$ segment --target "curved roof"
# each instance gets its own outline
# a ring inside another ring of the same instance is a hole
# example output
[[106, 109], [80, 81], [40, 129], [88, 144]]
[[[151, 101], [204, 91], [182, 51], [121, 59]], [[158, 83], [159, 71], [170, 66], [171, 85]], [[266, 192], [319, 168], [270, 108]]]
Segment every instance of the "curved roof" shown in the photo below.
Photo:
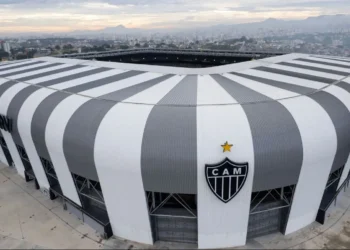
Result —
[[[219, 129], [227, 129], [227, 138], [232, 134], [239, 134], [247, 128], [231, 130], [224, 118], [233, 116], [233, 121], [247, 120], [250, 133], [246, 141], [252, 140], [254, 159], [245, 159], [231, 153], [233, 160], [248, 161], [254, 165], [254, 192], [297, 183], [302, 165], [312, 158], [319, 162], [324, 155], [310, 152], [306, 149], [307, 131], [312, 135], [314, 130], [322, 131], [322, 139], [315, 131], [313, 140], [320, 139], [320, 149], [314, 152], [325, 152], [334, 148], [335, 152], [332, 171], [344, 166], [350, 152], [350, 59], [334, 57], [299, 54], [290, 54], [265, 59], [216, 67], [196, 69], [92, 61], [47, 57], [15, 62], [0, 64], [0, 113], [9, 116], [14, 122], [13, 138], [16, 144], [23, 145], [24, 134], [29, 132], [39, 156], [56, 162], [52, 152], [61, 152], [65, 159], [70, 171], [97, 181], [99, 173], [96, 169], [96, 158], [113, 157], [113, 152], [125, 150], [106, 146], [102, 153], [94, 147], [102, 140], [135, 140], [135, 151], [121, 155], [115, 164], [124, 164], [128, 168], [129, 158], [139, 159], [145, 190], [175, 193], [197, 193], [197, 168], [200, 163], [199, 144], [206, 138], [216, 137], [214, 127], [210, 133], [202, 133], [204, 124], [216, 122]], [[117, 129], [121, 126], [126, 126], [128, 133], [120, 134]], [[113, 112], [118, 115], [118, 119], [113, 116]]]

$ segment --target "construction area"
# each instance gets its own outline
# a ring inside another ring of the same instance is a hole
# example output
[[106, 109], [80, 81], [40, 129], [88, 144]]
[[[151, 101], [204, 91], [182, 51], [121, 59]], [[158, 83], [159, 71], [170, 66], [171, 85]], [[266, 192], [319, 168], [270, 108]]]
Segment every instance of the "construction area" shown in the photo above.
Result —
[[[140, 244], [114, 237], [105, 240], [91, 228], [80, 221], [75, 215], [67, 213], [64, 209], [60, 199], [52, 200], [40, 191], [36, 190], [33, 182], [26, 183], [16, 172], [15, 168], [9, 168], [0, 163], [0, 249], [45, 249], [49, 248], [72, 249], [151, 249], [184, 249], [195, 248], [196, 245], [180, 243], [156, 242], [154, 246]], [[350, 188], [345, 185], [345, 189], [341, 192], [327, 215], [326, 223], [322, 225], [316, 222], [305, 228], [287, 236], [277, 233], [252, 239], [242, 248], [249, 249], [343, 249], [350, 249]]]

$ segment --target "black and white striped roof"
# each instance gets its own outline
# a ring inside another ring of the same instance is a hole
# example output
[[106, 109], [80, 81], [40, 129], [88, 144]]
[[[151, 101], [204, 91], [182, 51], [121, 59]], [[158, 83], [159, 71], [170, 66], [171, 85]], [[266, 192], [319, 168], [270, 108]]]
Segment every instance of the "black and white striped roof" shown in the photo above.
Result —
[[[173, 193], [197, 193], [197, 169], [200, 157], [198, 148], [204, 137], [215, 137], [227, 132], [227, 137], [223, 136], [221, 142], [229, 140], [229, 133], [240, 134], [240, 130], [232, 129], [224, 120], [222, 115], [238, 120], [248, 120], [254, 150], [254, 192], [297, 183], [302, 166], [311, 157], [317, 157], [322, 161], [323, 155], [315, 155], [305, 147], [304, 139], [309, 135], [318, 142], [324, 152], [335, 150], [332, 171], [342, 167], [347, 161], [350, 151], [350, 58], [296, 54], [291, 54], [259, 60], [209, 68], [196, 69], [116, 63], [46, 57], [0, 64], [0, 113], [13, 119], [13, 141], [29, 150], [25, 141], [30, 137], [38, 155], [52, 161], [57, 169], [60, 164], [66, 164], [72, 172], [93, 180], [99, 180], [96, 163], [103, 161], [99, 152], [103, 151], [104, 157], [116, 159], [115, 164], [121, 164], [126, 168], [131, 168], [129, 158], [137, 159], [141, 167], [142, 179], [145, 190]], [[209, 133], [201, 133], [201, 123], [217, 123]], [[132, 148], [120, 148], [120, 141], [136, 140]], [[317, 122], [320, 134], [315, 134], [312, 120]], [[243, 112], [233, 111], [238, 106]], [[333, 130], [328, 130], [331, 123]], [[55, 158], [59, 154], [65, 156]]]

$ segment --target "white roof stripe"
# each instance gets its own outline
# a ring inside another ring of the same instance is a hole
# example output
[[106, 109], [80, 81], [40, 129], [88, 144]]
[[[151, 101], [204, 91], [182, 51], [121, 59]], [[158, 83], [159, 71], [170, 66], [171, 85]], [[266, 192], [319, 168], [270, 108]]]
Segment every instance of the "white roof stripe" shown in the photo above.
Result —
[[291, 60], [299, 58], [305, 58], [309, 56], [306, 54], [292, 53], [294, 54], [289, 54], [278, 56], [270, 57], [261, 59], [260, 61], [271, 63], [276, 63], [283, 62], [289, 60]]
[[3, 69], [11, 67], [18, 66], [29, 63], [33, 62], [29, 60], [24, 60], [23, 62], [19, 62], [14, 64], [12, 63], [7, 63], [7, 66], [6, 64], [4, 65], [0, 63], [1, 68], [0, 66], [0, 68]]
[[342, 81], [350, 84], [350, 77], [343, 79]]
[[80, 73], [91, 70], [98, 69], [95, 67], [85, 67], [81, 68], [67, 71], [60, 73], [58, 73], [53, 75], [45, 76], [27, 81], [26, 81], [27, 83], [36, 84], [47, 81], [57, 79], [63, 77], [70, 76], [68, 75], [73, 75], [79, 73]]
[[222, 88], [213, 78], [208, 75], [204, 75], [206, 76], [199, 76], [198, 79], [197, 100], [197, 105], [216, 104], [239, 103], [235, 99]]
[[186, 76], [175, 76], [171, 78], [170, 78], [143, 91], [131, 97], [123, 101], [125, 102], [140, 103], [149, 104], [153, 104], [157, 103], [169, 92]]
[[150, 72], [146, 73], [127, 78], [119, 81], [114, 82], [101, 86], [90, 89], [79, 93], [79, 94], [88, 96], [92, 97], [96, 97], [111, 93], [115, 91], [123, 89], [134, 85], [139, 84], [158, 77], [162, 76], [162, 74], [158, 73], [153, 73]]
[[323, 64], [317, 63], [318, 62], [313, 63], [309, 62], [294, 60], [290, 60], [292, 61], [287, 61], [288, 63], [292, 63], [294, 64], [308, 66], [315, 67], [323, 69], [335, 70], [336, 71], [348, 72], [350, 75], [350, 68], [348, 69], [339, 67], [331, 66]]
[[349, 63], [340, 61], [333, 60], [329, 59], [325, 59], [317, 57], [310, 57], [305, 59], [308, 59], [316, 61], [324, 62], [328, 63], [332, 63], [341, 65], [348, 66], [350, 67], [350, 61]]
[[266, 84], [251, 80], [238, 76], [230, 74], [224, 74], [225, 77], [234, 81], [257, 92], [262, 94], [272, 99], [281, 99], [299, 96], [300, 94], [272, 86]]
[[314, 56], [312, 57], [324, 58], [329, 59], [342, 60], [349, 61], [350, 63], [350, 57], [342, 57], [330, 56], [320, 55], [316, 55], [318, 56]]
[[43, 73], [52, 71], [60, 69], [62, 69], [73, 66], [74, 65], [67, 64], [63, 64], [61, 65], [60, 65], [52, 67], [39, 70], [36, 70], [25, 73], [20, 74], [7, 77], [9, 79], [18, 79], [24, 77], [30, 76]]
[[289, 71], [292, 72], [304, 74], [315, 76], [322, 77], [330, 79], [339, 80], [343, 78], [344, 76], [327, 73], [325, 73], [318, 71], [304, 69], [296, 68], [293, 67], [276, 64], [268, 66], [271, 68], [272, 68]]
[[76, 59], [72, 58], [66, 58], [52, 57], [46, 56], [48, 57], [42, 57], [34, 59], [35, 60], [45, 61], [55, 63], [61, 63], [78, 64], [83, 64], [87, 62], [89, 62], [89, 60]]
[[38, 67], [49, 65], [53, 64], [54, 63], [45, 62], [44, 63], [36, 64], [28, 66], [18, 68], [10, 70], [1, 71], [0, 74], [1, 75], [12, 73], [14, 73], [20, 71], [31, 69]]
[[300, 86], [307, 87], [315, 89], [320, 89], [329, 86], [328, 84], [318, 82], [309, 80], [292, 77], [274, 73], [266, 72], [252, 69], [241, 72], [242, 73], [249, 75], [277, 81], [288, 83]]
[[104, 72], [76, 79], [71, 80], [66, 82], [61, 83], [50, 86], [50, 88], [54, 89], [61, 90], [72, 87], [84, 84], [105, 78], [109, 77], [110, 76], [119, 74], [125, 72], [121, 70], [110, 70], [105, 72]]

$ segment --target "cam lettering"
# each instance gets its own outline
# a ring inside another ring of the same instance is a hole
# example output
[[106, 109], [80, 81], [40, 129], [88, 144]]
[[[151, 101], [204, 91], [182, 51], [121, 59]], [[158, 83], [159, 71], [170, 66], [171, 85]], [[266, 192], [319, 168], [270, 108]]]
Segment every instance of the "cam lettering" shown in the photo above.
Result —
[[231, 176], [242, 175], [242, 168], [227, 168], [221, 169], [217, 168], [219, 169], [212, 169], [211, 171], [211, 175], [209, 172], [209, 176], [216, 176], [220, 177], [227, 176]]
[[0, 115], [0, 129], [1, 129], [8, 132], [12, 132], [12, 120], [6, 116], [2, 115]]
[[233, 169], [233, 174], [236, 175], [234, 174], [241, 175], [241, 170], [243, 169], [239, 168], [239, 169], [236, 168]]

